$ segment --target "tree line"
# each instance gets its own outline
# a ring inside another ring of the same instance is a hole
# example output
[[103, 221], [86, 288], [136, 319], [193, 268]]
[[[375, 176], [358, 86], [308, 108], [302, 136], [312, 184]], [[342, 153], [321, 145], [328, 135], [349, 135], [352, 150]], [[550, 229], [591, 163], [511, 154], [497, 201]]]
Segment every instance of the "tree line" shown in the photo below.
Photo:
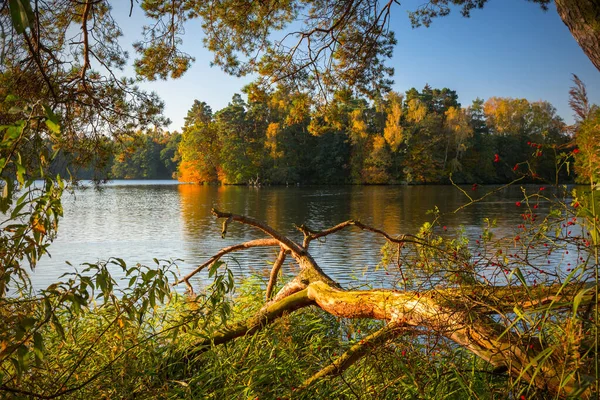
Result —
[[[204, 102], [196, 100], [188, 112], [181, 133], [155, 129], [137, 132], [114, 139], [108, 145], [110, 155], [102, 166], [80, 169], [76, 175], [81, 178], [94, 178], [99, 172], [109, 179], [177, 179], [187, 182], [213, 184], [427, 184], [449, 183], [449, 176], [457, 183], [505, 183], [522, 176], [529, 180], [538, 179], [554, 182], [568, 180], [566, 173], [558, 174], [556, 160], [571, 151], [572, 137], [567, 126], [550, 103], [546, 101], [493, 97], [485, 101], [478, 98], [465, 108], [459, 103], [456, 91], [447, 88], [437, 89], [426, 85], [421, 91], [412, 88], [404, 93], [391, 92], [375, 102], [339, 90], [327, 106], [316, 107], [307, 93], [294, 93], [281, 88], [269, 92], [251, 84], [244, 89], [247, 100], [237, 93], [226, 107], [215, 112]], [[67, 157], [61, 158], [63, 168], [70, 163]]]
[[437, 89], [427, 85], [420, 91], [414, 88], [403, 93], [391, 92], [372, 102], [356, 96], [349, 91], [338, 90], [326, 106], [315, 106], [309, 95], [280, 88], [268, 92], [255, 84], [244, 88], [247, 100], [237, 93], [227, 107], [215, 112], [204, 102], [196, 100], [187, 114], [178, 149], [178, 179], [186, 182], [232, 184], [415, 184], [448, 183], [450, 174], [457, 183], [496, 183], [507, 182], [526, 174], [528, 179], [541, 178], [552, 182], [565, 177], [557, 175], [556, 160], [561, 153], [566, 154], [572, 140], [567, 126], [550, 103], [546, 101], [493, 97], [485, 101], [478, 98], [468, 107], [461, 107], [456, 91], [447, 88]]

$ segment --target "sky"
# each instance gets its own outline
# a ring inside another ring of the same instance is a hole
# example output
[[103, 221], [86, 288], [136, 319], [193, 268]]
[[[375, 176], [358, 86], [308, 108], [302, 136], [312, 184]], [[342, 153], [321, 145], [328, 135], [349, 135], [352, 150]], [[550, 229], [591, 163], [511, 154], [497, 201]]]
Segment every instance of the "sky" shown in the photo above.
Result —
[[[530, 101], [547, 100], [555, 106], [558, 114], [569, 124], [573, 123], [573, 116], [568, 104], [568, 92], [572, 84], [572, 74], [576, 74], [586, 84], [589, 97], [593, 103], [600, 104], [600, 73], [586, 56], [556, 12], [555, 5], [551, 4], [548, 12], [541, 11], [539, 5], [523, 0], [490, 0], [484, 9], [472, 11], [471, 18], [463, 18], [457, 8], [447, 17], [435, 19], [429, 28], [411, 28], [407, 12], [422, 4], [423, 0], [407, 0], [394, 7], [390, 28], [395, 32], [397, 40], [393, 58], [387, 63], [395, 69], [393, 90], [403, 93], [413, 87], [421, 90], [427, 83], [434, 88], [446, 87], [456, 91], [463, 106], [468, 106], [475, 98], [503, 97], [524, 98]], [[189, 21], [183, 39], [183, 50], [195, 57], [196, 61], [181, 79], [174, 80], [145, 82], [140, 85], [144, 89], [157, 92], [165, 102], [165, 114], [172, 122], [168, 130], [181, 130], [187, 112], [195, 100], [205, 101], [215, 111], [227, 106], [234, 94], [241, 92], [242, 87], [252, 81], [252, 77], [238, 78], [227, 75], [218, 68], [209, 66], [213, 56], [202, 45], [202, 32], [199, 21]], [[114, 15], [124, 32], [123, 47], [131, 53], [131, 63], [134, 57], [132, 43], [141, 38], [141, 27], [146, 22], [140, 7], [134, 8], [133, 15], [128, 18], [130, 1], [119, 0], [113, 2]], [[131, 73], [133, 68], [127, 68], [125, 73]]]

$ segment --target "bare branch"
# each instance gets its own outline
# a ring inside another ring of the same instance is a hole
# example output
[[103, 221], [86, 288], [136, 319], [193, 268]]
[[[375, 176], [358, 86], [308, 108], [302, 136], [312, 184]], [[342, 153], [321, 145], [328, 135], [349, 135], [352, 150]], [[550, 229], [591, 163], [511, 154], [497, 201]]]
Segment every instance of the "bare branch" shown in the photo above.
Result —
[[286, 251], [282, 248], [279, 253], [277, 258], [273, 266], [270, 274], [270, 278], [267, 286], [266, 293], [266, 300], [270, 300], [273, 289], [277, 281], [277, 277], [282, 266], [285, 260], [286, 255]]
[[304, 224], [296, 228], [304, 234], [303, 248], [307, 250], [311, 241], [317, 239], [330, 235], [349, 227], [355, 226], [362, 230], [363, 230], [378, 234], [384, 237], [389, 242], [398, 244], [405, 243], [414, 243], [422, 245], [427, 245], [427, 243], [421, 239], [413, 235], [401, 235], [397, 237], [393, 237], [384, 231], [370, 226], [354, 220], [349, 220], [322, 231], [314, 231], [305, 225]]
[[279, 241], [275, 239], [256, 239], [222, 249], [208, 260], [204, 263], [200, 265], [192, 271], [176, 282], [172, 285], [177, 285], [184, 282], [192, 294], [193, 290], [188, 280], [207, 267], [215, 263], [223, 256], [229, 253], [255, 247], [276, 246], [280, 245]]
[[[282, 246], [291, 251], [297, 258], [305, 255], [304, 249], [290, 239], [281, 234], [266, 224], [253, 218], [235, 214], [222, 212], [214, 208], [210, 212], [218, 218], [227, 218], [226, 222], [235, 221], [258, 228], [279, 242]], [[226, 224], [224, 224], [223, 236], [226, 232]]]

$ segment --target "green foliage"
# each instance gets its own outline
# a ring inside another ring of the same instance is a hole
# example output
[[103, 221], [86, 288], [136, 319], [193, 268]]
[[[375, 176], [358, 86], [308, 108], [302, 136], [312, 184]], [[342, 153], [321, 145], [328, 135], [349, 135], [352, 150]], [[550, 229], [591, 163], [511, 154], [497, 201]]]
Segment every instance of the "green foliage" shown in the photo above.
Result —
[[[161, 264], [157, 276], [151, 277], [144, 267], [124, 268], [127, 279], [136, 279], [136, 289], [131, 285], [116, 298], [112, 297], [114, 286], [106, 267], [112, 265], [120, 269], [121, 261], [113, 260], [107, 264], [88, 265], [87, 269], [45, 292], [73, 300], [62, 301], [50, 300], [52, 322], [42, 325], [34, 318], [26, 319], [22, 328], [26, 336], [33, 330], [41, 334], [24, 341], [21, 362], [3, 364], [9, 372], [20, 373], [18, 387], [24, 388], [23, 394], [64, 394], [68, 399], [94, 396], [121, 397], [125, 394], [146, 398], [287, 398], [318, 399], [351, 397], [357, 393], [367, 397], [381, 399], [416, 396], [433, 399], [444, 393], [456, 399], [472, 395], [486, 396], [493, 390], [501, 394], [505, 379], [499, 379], [479, 360], [443, 342], [430, 351], [433, 337], [417, 341], [409, 334], [373, 350], [340, 378], [326, 379], [307, 390], [296, 389], [317, 369], [327, 364], [371, 332], [382, 327], [382, 322], [365, 320], [342, 320], [315, 309], [307, 309], [284, 317], [256, 334], [237, 340], [229, 345], [212, 348], [191, 362], [183, 364], [179, 355], [186, 352], [196, 340], [221, 326], [218, 309], [225, 304], [231, 304], [231, 314], [242, 319], [256, 311], [263, 295], [261, 282], [254, 277], [240, 285], [234, 304], [223, 300], [226, 290], [213, 284], [199, 297], [192, 299], [169, 293], [165, 265]], [[33, 303], [26, 306], [13, 304], [11, 308], [40, 318], [43, 314], [42, 304]], [[100, 305], [92, 306], [94, 288], [98, 291]], [[2, 388], [15, 388], [14, 381], [4, 380]], [[97, 287], [88, 285], [101, 276], [105, 278]], [[156, 307], [149, 307], [152, 294], [157, 296]], [[53, 370], [52, 378], [43, 372]], [[158, 302], [160, 296], [169, 303]]]
[[135, 136], [124, 138], [117, 146], [112, 164], [111, 172], [111, 176], [116, 179], [166, 179], [171, 178], [176, 175], [177, 158], [178, 157], [177, 148], [182, 136], [176, 133], [171, 134], [155, 131], [145, 134], [139, 133]]
[[469, 108], [461, 108], [456, 92], [447, 88], [435, 89], [426, 85], [421, 92], [413, 88], [405, 96], [392, 92], [378, 102], [369, 103], [366, 99], [343, 90], [336, 92], [328, 106], [320, 106], [311, 101], [305, 93], [290, 91], [282, 87], [269, 92], [251, 84], [245, 90], [248, 96], [247, 103], [237, 94], [228, 107], [214, 114], [206, 104], [196, 101], [188, 113], [180, 147], [179, 179], [186, 182], [241, 184], [287, 184], [291, 183], [318, 184], [353, 184], [446, 183], [451, 173], [455, 182], [499, 183], [522, 177], [530, 181], [558, 182], [572, 179], [559, 163], [571, 163], [561, 155], [568, 140], [565, 125], [548, 102], [529, 102], [524, 99], [493, 98], [485, 102], [478, 99]]
[[[65, 184], [61, 177], [47, 176], [47, 170], [54, 155], [46, 148], [41, 148], [38, 155], [25, 154], [29, 144], [39, 142], [44, 134], [43, 126], [55, 127], [57, 119], [49, 108], [24, 104], [14, 97], [8, 97], [5, 103], [11, 104], [11, 113], [23, 117], [0, 127], [2, 138], [0, 145], [0, 212], [2, 216], [0, 223], [0, 297], [4, 297], [10, 289], [28, 291], [28, 274], [25, 262], [33, 269], [40, 257], [48, 252], [48, 247], [57, 230], [58, 220], [62, 215], [62, 206], [60, 200]], [[52, 129], [51, 135], [60, 135], [60, 130]]]
[[[416, 340], [411, 333], [371, 350], [369, 354], [340, 377], [324, 379], [306, 390], [298, 390], [303, 381], [319, 369], [329, 364], [354, 344], [359, 342], [371, 332], [382, 327], [379, 321], [339, 319], [316, 309], [304, 309], [280, 319], [260, 332], [238, 340], [225, 347], [215, 347], [191, 364], [179, 370], [168, 390], [169, 395], [176, 398], [282, 398], [317, 399], [362, 397], [366, 398], [389, 399], [418, 397], [435, 399], [444, 393], [451, 398], [459, 399], [476, 395], [485, 396], [494, 390], [501, 392], [504, 381], [491, 374], [484, 364], [466, 353], [452, 348], [448, 343], [439, 343], [433, 352], [429, 349], [435, 337]], [[261, 301], [262, 287], [254, 277], [240, 286], [232, 314], [242, 317], [251, 316]]]
[[[163, 126], [168, 122], [161, 114], [164, 106], [156, 94], [144, 92], [137, 87], [134, 79], [119, 76], [127, 61], [127, 54], [119, 43], [122, 32], [114, 20], [108, 2], [80, 2], [64, 1], [53, 3], [34, 3], [29, 0], [10, 0], [4, 4], [0, 19], [3, 34], [0, 82], [0, 99], [12, 94], [28, 104], [43, 104], [49, 113], [45, 123], [48, 130], [57, 134], [58, 126], [57, 120], [60, 115], [60, 137], [44, 137], [44, 142], [63, 153], [56, 159], [68, 161], [71, 172], [75, 167], [94, 167], [103, 170], [110, 157], [110, 153], [105, 145], [107, 136], [114, 137], [125, 136], [134, 131]], [[0, 124], [14, 123], [19, 117], [3, 105], [0, 109]], [[37, 153], [33, 142], [29, 153]]]

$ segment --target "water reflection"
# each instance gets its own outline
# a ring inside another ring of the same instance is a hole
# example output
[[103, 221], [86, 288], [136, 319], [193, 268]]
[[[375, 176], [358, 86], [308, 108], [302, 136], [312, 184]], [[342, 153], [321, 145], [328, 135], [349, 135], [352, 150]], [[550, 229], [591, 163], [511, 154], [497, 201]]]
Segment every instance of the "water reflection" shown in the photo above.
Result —
[[[54, 258], [41, 260], [33, 280], [38, 287], [44, 286], [71, 269], [64, 261], [73, 263], [92, 262], [114, 256], [122, 257], [129, 263], [151, 263], [153, 258], [179, 258], [184, 260], [179, 267], [184, 274], [226, 245], [265, 236], [260, 231], [232, 223], [224, 240], [220, 236], [221, 224], [210, 213], [211, 208], [247, 215], [261, 220], [294, 239], [301, 240], [301, 235], [293, 226], [304, 223], [314, 229], [323, 229], [349, 219], [356, 219], [394, 234], [415, 233], [424, 222], [434, 218], [428, 211], [437, 207], [444, 214], [440, 222], [449, 228], [446, 234], [453, 236], [461, 225], [467, 234], [475, 239], [481, 232], [485, 217], [498, 220], [497, 236], [514, 236], [521, 221], [521, 211], [514, 204], [523, 197], [519, 186], [506, 189], [480, 203], [454, 214], [454, 210], [465, 203], [466, 196], [452, 186], [417, 186], [269, 187], [257, 188], [163, 184], [158, 185], [142, 181], [117, 183], [106, 186], [102, 191], [80, 190], [64, 199], [65, 216], [60, 225], [58, 237], [51, 249]], [[311, 252], [326, 272], [346, 285], [357, 286], [364, 283], [363, 272], [374, 270], [380, 258], [381, 238], [369, 233], [352, 229], [311, 244]], [[276, 254], [276, 249], [254, 249], [229, 257], [230, 265], [241, 273], [267, 271]], [[389, 278], [381, 272], [367, 278], [376, 284]], [[541, 214], [547, 211], [548, 205], [541, 202], [537, 211]]]

